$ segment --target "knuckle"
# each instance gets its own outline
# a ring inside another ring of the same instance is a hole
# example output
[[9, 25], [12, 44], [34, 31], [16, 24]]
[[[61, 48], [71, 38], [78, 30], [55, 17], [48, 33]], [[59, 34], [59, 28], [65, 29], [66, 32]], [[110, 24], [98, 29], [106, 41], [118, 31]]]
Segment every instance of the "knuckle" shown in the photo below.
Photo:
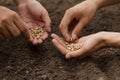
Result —
[[65, 23], [61, 23], [63, 24], [60, 24], [59, 28], [62, 30], [66, 30], [67, 28], [67, 24]]
[[9, 18], [7, 17], [3, 17], [1, 21], [1, 25], [2, 23], [3, 25], [8, 23]]
[[72, 12], [72, 8], [70, 8], [66, 10], [65, 14], [71, 14]]
[[70, 9], [67, 9], [65, 13], [66, 14], [70, 13]]
[[18, 15], [16, 12], [12, 12], [10, 15], [10, 17], [16, 18]]
[[60, 24], [59, 29], [62, 31], [64, 28], [64, 24]]
[[27, 28], [24, 27], [24, 29], [23, 27], [21, 31], [23, 32], [27, 32]]

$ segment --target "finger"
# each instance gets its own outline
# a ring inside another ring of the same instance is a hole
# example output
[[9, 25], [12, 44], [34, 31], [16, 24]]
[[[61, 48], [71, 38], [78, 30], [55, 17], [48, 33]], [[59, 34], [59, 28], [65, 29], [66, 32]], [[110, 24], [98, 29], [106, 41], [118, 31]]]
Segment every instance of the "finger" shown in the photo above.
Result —
[[[0, 31], [4, 36], [4, 37], [8, 39], [12, 39], [12, 35], [11, 34], [7, 28], [3, 26], [0, 26]], [[8, 24], [8, 26], [9, 26], [9, 25]]]
[[33, 42], [33, 38], [34, 39], [30, 29], [29, 30], [30, 40], [29, 38], [30, 42]]
[[38, 39], [37, 42], [37, 44], [41, 44], [43, 41], [40, 39]]
[[10, 22], [6, 22], [8, 23], [3, 25], [8, 26], [5, 28], [7, 28], [12, 35], [12, 36], [16, 37], [20, 35], [21, 32], [20, 31], [12, 21], [8, 21]]
[[56, 48], [64, 55], [66, 55], [69, 51], [64, 47], [55, 39], [52, 40], [52, 41]]
[[47, 11], [43, 14], [42, 18], [45, 23], [45, 28], [47, 32], [50, 32], [51, 30], [50, 26], [51, 24], [51, 20], [49, 16]]
[[37, 38], [33, 39], [33, 45], [37, 45], [38, 44], [38, 40], [36, 39]]
[[73, 19], [72, 13], [70, 11], [66, 11], [66, 12], [60, 24], [60, 29], [62, 34], [68, 42], [69, 41], [70, 41], [71, 38], [68, 32], [68, 29], [69, 25]]
[[45, 31], [42, 37], [41, 35], [41, 39], [44, 40], [47, 38], [48, 38], [48, 33], [46, 32]]
[[0, 36], [0, 41], [3, 41], [5, 38], [1, 33]]
[[14, 18], [16, 19], [13, 20], [18, 28], [19, 28], [24, 35], [27, 39], [30, 39], [30, 35], [26, 25], [19, 16], [20, 15], [15, 15]]
[[51, 36], [52, 38], [57, 40], [62, 46], [66, 47], [65, 43], [63, 41], [60, 37], [55, 34], [52, 34]]
[[77, 37], [79, 34], [81, 30], [86, 24], [86, 23], [85, 19], [81, 19], [77, 25], [74, 29], [72, 33], [72, 39], [75, 40], [79, 38]]

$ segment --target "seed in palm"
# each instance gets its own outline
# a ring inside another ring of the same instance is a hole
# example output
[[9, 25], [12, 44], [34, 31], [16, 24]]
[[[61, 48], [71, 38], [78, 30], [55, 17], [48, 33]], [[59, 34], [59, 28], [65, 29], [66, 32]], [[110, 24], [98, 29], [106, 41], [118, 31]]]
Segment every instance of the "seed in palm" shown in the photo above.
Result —
[[82, 47], [82, 45], [77, 43], [67, 43], [66, 41], [66, 48], [71, 51], [75, 51], [81, 49]]
[[44, 33], [44, 29], [40, 27], [34, 27], [36, 28], [32, 28], [30, 29], [32, 34], [32, 37], [35, 38], [39, 39], [43, 34]]

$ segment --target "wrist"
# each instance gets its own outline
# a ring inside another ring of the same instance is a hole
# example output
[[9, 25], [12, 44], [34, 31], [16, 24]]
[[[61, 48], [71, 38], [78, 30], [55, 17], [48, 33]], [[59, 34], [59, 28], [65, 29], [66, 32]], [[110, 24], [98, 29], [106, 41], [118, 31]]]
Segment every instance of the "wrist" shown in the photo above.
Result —
[[92, 2], [96, 5], [97, 9], [102, 8], [102, 7], [112, 5], [120, 3], [120, 0], [86, 0]]
[[102, 5], [100, 4], [102, 4], [104, 0], [85, 0], [91, 2], [95, 5], [96, 9], [98, 9], [102, 7]]
[[120, 36], [119, 38], [120, 34], [120, 33], [114, 32], [99, 32], [98, 34], [101, 38], [102, 40], [105, 44], [105, 46], [120, 46]]
[[29, 1], [37, 1], [35, 0], [13, 0], [18, 6], [25, 3]]

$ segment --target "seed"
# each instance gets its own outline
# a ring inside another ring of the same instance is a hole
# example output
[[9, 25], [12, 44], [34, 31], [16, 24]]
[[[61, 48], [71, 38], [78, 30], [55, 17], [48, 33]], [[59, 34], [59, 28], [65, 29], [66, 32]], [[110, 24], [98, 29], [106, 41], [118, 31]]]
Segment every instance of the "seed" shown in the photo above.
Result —
[[31, 28], [30, 30], [32, 34], [32, 37], [35, 38], [39, 39], [43, 34], [44, 33], [44, 29], [40, 27], [34, 27], [36, 28]]
[[82, 45], [77, 43], [67, 43], [66, 41], [66, 48], [71, 51], [73, 51], [78, 50], [82, 48]]
[[72, 42], [73, 40], [71, 37], [70, 41]]

